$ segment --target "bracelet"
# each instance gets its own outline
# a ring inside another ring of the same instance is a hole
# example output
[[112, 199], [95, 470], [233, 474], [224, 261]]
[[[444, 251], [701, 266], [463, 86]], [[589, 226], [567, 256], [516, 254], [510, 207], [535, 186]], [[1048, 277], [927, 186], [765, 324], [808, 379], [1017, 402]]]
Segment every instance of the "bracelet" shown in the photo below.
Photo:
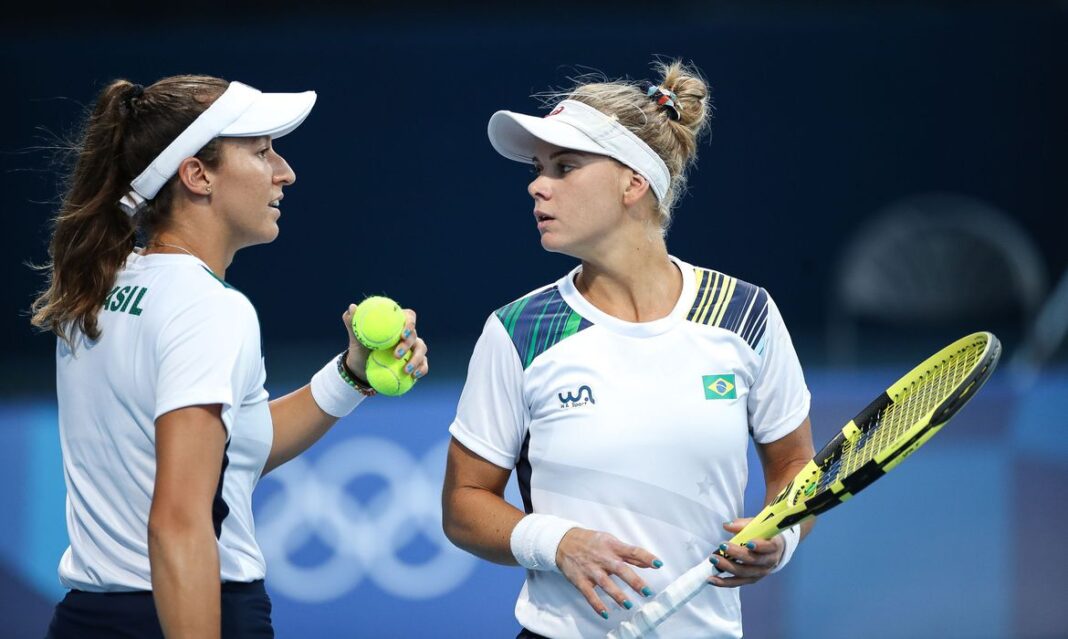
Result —
[[336, 418], [341, 418], [352, 412], [367, 396], [359, 391], [357, 387], [344, 379], [339, 373], [338, 364], [332, 360], [313, 376], [310, 383], [311, 391], [314, 400], [324, 412]]
[[352, 387], [356, 389], [360, 394], [366, 397], [370, 397], [376, 395], [377, 391], [366, 382], [362, 381], [347, 365], [346, 361], [347, 359], [348, 349], [347, 349], [339, 355], [337, 359], [337, 369], [338, 373], [343, 380]]
[[771, 573], [779, 572], [791, 559], [800, 541], [800, 523], [795, 525], [782, 531], [781, 535], [783, 538], [785, 545], [782, 555], [778, 563]]
[[576, 522], [545, 514], [528, 514], [517, 523], [510, 536], [510, 546], [513, 556], [520, 565], [530, 570], [559, 571], [556, 561], [556, 552], [562, 538], [568, 531], [579, 526]]

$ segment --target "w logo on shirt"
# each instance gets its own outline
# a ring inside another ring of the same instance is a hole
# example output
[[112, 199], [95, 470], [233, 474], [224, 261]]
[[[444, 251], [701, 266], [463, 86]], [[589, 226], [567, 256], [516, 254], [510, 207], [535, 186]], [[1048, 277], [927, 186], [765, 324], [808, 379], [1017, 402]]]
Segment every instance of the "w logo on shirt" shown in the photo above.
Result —
[[592, 390], [588, 385], [584, 385], [578, 388], [577, 392], [573, 394], [569, 391], [566, 396], [562, 393], [558, 393], [558, 397], [561, 403], [561, 408], [572, 408], [584, 406], [588, 404], [596, 404], [593, 395]]
[[706, 400], [727, 399], [736, 399], [735, 374], [721, 374], [719, 375], [706, 375], [702, 377], [705, 395]]

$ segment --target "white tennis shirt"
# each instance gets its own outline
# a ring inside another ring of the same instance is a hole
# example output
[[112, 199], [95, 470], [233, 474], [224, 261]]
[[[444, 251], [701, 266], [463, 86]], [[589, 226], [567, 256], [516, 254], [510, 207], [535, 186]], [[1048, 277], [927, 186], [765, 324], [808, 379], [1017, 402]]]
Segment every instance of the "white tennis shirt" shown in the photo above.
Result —
[[[459, 442], [494, 465], [516, 471], [526, 511], [561, 516], [648, 550], [664, 562], [662, 569], [636, 569], [657, 593], [729, 538], [721, 523], [741, 516], [748, 473], [746, 453], [749, 438], [764, 444], [794, 431], [808, 415], [810, 397], [791, 339], [775, 304], [763, 289], [714, 271], [694, 267], [672, 257], [684, 277], [681, 296], [669, 316], [651, 322], [631, 323], [609, 316], [590, 304], [573, 286], [580, 266], [563, 278], [498, 310], [489, 318], [472, 356], [467, 380], [450, 432]], [[529, 630], [550, 637], [602, 637], [635, 612], [621, 610], [603, 593], [611, 618], [603, 621], [568, 580], [557, 572], [529, 571], [515, 608], [518, 621]], [[740, 637], [742, 633], [739, 590], [709, 587], [658, 629], [663, 637]], [[644, 599], [617, 580], [638, 607]]]
[[243, 295], [216, 277], [200, 259], [187, 255], [131, 253], [98, 314], [101, 339], [93, 343], [76, 331], [74, 353], [59, 339], [56, 357], [60, 436], [67, 492], [67, 522], [70, 544], [59, 564], [59, 577], [65, 587], [88, 591], [151, 590], [147, 530], [155, 476], [155, 420], [166, 412], [193, 405], [220, 404], [227, 437], [225, 457], [215, 471], [222, 479], [212, 507], [223, 581], [247, 582], [265, 577], [265, 563], [254, 536], [250, 497], [269, 453], [273, 436], [258, 321], [253, 305]]

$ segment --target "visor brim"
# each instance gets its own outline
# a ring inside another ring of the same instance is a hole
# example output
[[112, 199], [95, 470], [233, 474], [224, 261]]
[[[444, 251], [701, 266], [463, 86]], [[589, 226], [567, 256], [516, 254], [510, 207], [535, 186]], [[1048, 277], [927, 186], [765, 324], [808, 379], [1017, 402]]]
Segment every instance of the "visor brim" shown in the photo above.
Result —
[[227, 137], [248, 137], [269, 136], [276, 139], [293, 131], [303, 122], [310, 113], [318, 96], [313, 90], [300, 93], [263, 93], [256, 98], [255, 102], [235, 121], [218, 134]]
[[608, 151], [572, 125], [557, 120], [538, 117], [503, 110], [494, 113], [489, 122], [487, 131], [491, 144], [498, 153], [507, 158], [518, 162], [533, 163], [535, 152], [540, 142], [566, 149], [603, 155], [608, 155]]

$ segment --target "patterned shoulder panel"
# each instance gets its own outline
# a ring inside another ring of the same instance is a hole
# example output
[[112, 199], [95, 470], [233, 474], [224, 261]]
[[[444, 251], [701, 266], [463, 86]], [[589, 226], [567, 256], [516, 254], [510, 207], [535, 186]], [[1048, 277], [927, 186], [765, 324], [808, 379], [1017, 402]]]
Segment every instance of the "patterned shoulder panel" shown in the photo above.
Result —
[[687, 319], [696, 323], [717, 327], [736, 333], [758, 354], [763, 353], [768, 311], [768, 295], [764, 289], [718, 272], [695, 267], [697, 283], [697, 293]]
[[516, 348], [524, 369], [528, 368], [536, 357], [564, 339], [590, 326], [591, 322], [582, 317], [564, 301], [557, 286], [552, 286], [515, 301], [499, 309], [495, 312], [510, 336]]

